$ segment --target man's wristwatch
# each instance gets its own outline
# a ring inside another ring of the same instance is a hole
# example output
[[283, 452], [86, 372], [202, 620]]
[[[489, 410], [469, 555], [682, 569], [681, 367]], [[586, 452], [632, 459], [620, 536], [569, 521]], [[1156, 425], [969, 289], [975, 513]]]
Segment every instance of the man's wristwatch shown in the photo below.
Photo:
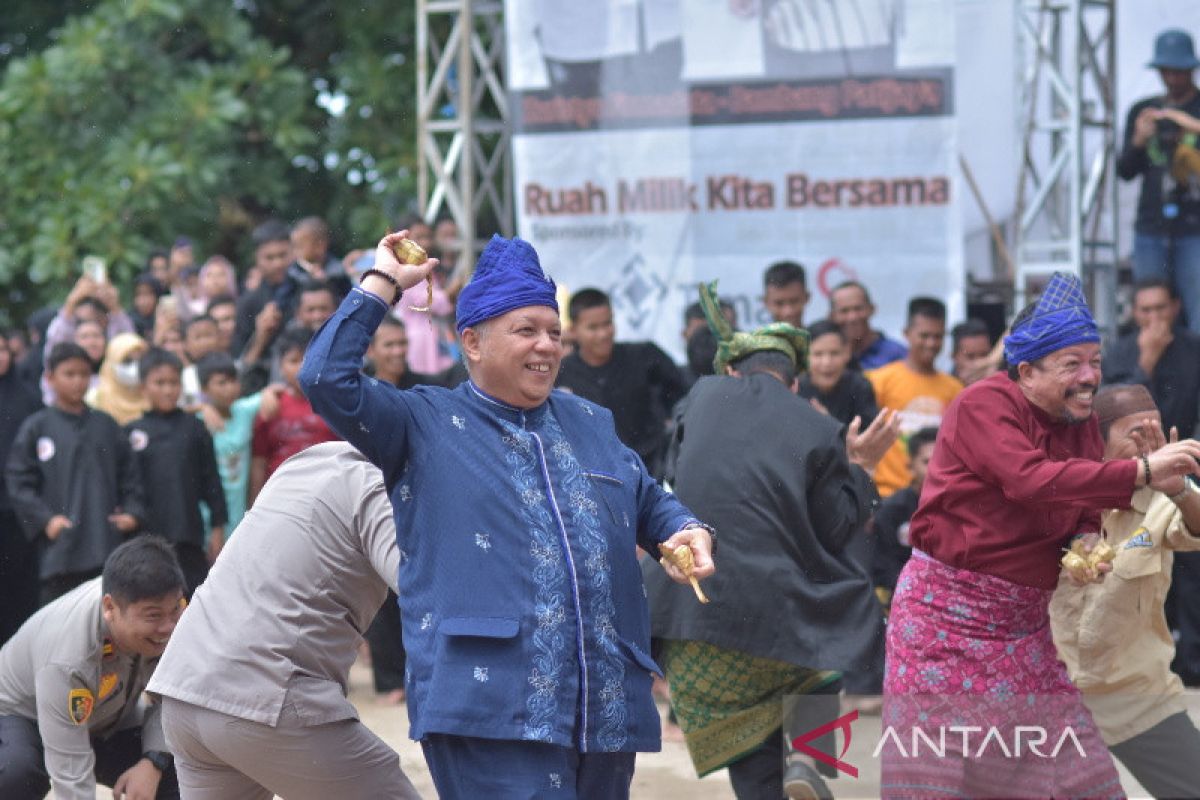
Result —
[[717, 534], [716, 529], [709, 525], [698, 521], [694, 521], [685, 525], [681, 530], [696, 529], [704, 529], [710, 534], [710, 552], [715, 553], [717, 542]]
[[145, 751], [142, 756], [161, 772], [167, 771], [173, 764], [173, 757], [171, 753], [163, 751]]

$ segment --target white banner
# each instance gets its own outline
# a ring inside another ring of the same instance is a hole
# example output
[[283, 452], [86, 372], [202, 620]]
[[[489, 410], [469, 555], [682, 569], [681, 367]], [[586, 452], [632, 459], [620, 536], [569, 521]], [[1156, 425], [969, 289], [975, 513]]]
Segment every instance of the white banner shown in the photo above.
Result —
[[[899, 337], [908, 298], [927, 294], [946, 300], [953, 320], [961, 319], [963, 277], [953, 85], [953, 7], [949, 0], [776, 0], [588, 0], [584, 2], [509, 0], [510, 83], [517, 126], [513, 142], [519, 235], [534, 243], [548, 272], [571, 292], [591, 285], [611, 293], [620, 339], [652, 339], [681, 360], [682, 310], [697, 299], [697, 283], [720, 278], [719, 294], [735, 304], [742, 328], [769, 322], [761, 303], [763, 270], [778, 259], [800, 261], [809, 273], [808, 322], [827, 315], [827, 291], [842, 280], [857, 279], [870, 289], [878, 309], [875, 323]], [[914, 35], [916, 20], [949, 10], [936, 27], [943, 39]]]

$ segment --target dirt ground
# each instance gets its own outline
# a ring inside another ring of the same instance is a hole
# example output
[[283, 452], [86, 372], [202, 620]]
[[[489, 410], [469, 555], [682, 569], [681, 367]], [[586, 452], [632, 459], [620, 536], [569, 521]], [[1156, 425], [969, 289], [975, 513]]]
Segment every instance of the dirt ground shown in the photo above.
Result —
[[[664, 742], [662, 753], [639, 754], [631, 797], [641, 800], [734, 800], [725, 771], [708, 776], [702, 780], [696, 778], [683, 742]], [[359, 710], [363, 722], [400, 753], [402, 766], [416, 787], [425, 797], [434, 798], [436, 794], [419, 746], [407, 738], [408, 723], [404, 707], [382, 705], [372, 691], [369, 668], [360, 663], [355, 665], [351, 675], [351, 699]], [[871, 755], [880, 734], [879, 717], [862, 717], [855, 725], [851, 745], [843, 760], [859, 767], [859, 779], [843, 776], [829, 782], [830, 789], [838, 800], [878, 797], [878, 767], [872, 763]], [[1123, 787], [1130, 798], [1147, 797], [1146, 793], [1118, 762]], [[1189, 691], [1187, 699], [1192, 718], [1200, 721], [1200, 692]], [[111, 793], [101, 788], [97, 796], [103, 800], [111, 800]]]

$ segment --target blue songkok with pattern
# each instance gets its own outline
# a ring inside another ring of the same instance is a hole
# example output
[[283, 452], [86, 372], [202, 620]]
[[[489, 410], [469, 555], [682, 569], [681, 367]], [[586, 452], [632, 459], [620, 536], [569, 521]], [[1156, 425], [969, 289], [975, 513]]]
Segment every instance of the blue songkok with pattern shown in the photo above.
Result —
[[1080, 280], [1077, 276], [1067, 273], [1055, 272], [1030, 317], [1016, 326], [1004, 341], [1004, 354], [1009, 365], [1014, 366], [1022, 362], [1033, 362], [1053, 352], [1075, 345], [1101, 342], [1099, 330], [1084, 297]]
[[519, 238], [508, 240], [498, 235], [494, 235], [478, 259], [472, 279], [462, 290], [458, 299], [456, 315], [456, 327], [459, 334], [465, 329], [518, 308], [533, 306], [546, 306], [557, 312], [556, 287], [553, 281], [544, 274], [537, 254], [531, 244]]

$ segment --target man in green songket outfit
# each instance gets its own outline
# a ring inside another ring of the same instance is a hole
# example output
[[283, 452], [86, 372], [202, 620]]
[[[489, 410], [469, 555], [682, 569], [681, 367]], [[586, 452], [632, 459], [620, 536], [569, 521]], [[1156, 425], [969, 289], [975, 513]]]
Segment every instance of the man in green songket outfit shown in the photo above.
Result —
[[[648, 566], [644, 571], [651, 604], [653, 636], [665, 640], [662, 659], [672, 698], [697, 773], [702, 776], [727, 766], [737, 798], [782, 798], [786, 789], [790, 797], [829, 796], [810, 758], [791, 752], [790, 738], [837, 718], [841, 671], [866, 667], [878, 658], [882, 645], [882, 615], [868, 576], [844, 550], [851, 537], [860, 533], [878, 497], [869, 474], [896, 437], [896, 421], [884, 412], [861, 431], [862, 419], [845, 427], [795, 394], [798, 373], [805, 368], [808, 333], [787, 323], [774, 323], [750, 333], [734, 332], [718, 311], [715, 284], [701, 287], [701, 302], [719, 343], [714, 376], [702, 378], [690, 392], [676, 434], [675, 490], [679, 499], [721, 532], [721, 569], [705, 586], [712, 603], [701, 606], [686, 587], [672, 586]], [[817, 740], [816, 747], [836, 757], [831, 741]]]

